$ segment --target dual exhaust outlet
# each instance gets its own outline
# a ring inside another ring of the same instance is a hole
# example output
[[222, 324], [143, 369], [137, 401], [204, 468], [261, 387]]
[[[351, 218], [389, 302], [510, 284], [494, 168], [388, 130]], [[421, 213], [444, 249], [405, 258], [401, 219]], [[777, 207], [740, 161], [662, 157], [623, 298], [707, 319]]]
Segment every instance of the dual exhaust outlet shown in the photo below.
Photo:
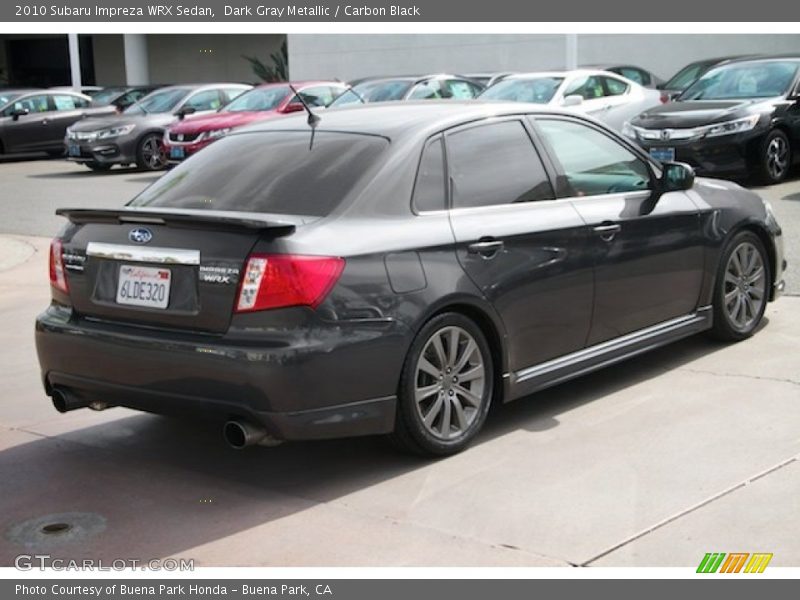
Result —
[[[246, 421], [230, 420], [223, 426], [223, 436], [228, 445], [235, 449], [240, 450], [250, 446], [258, 445], [270, 447], [280, 445], [281, 441], [270, 435], [264, 428]], [[63, 413], [82, 408], [88, 408], [98, 411], [111, 407], [108, 403], [96, 400], [84, 400], [66, 388], [54, 387], [50, 393], [53, 406], [58, 412]]]

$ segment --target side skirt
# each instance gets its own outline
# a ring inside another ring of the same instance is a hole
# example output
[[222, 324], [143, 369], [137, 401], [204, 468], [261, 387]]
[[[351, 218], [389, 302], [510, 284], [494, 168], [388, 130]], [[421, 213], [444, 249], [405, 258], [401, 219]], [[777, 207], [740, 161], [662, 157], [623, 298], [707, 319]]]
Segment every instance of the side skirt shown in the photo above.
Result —
[[529, 367], [512, 373], [510, 377], [510, 392], [507, 396], [508, 400], [512, 400], [594, 371], [711, 328], [713, 316], [712, 306], [705, 306], [691, 314], [666, 321], [540, 364]]

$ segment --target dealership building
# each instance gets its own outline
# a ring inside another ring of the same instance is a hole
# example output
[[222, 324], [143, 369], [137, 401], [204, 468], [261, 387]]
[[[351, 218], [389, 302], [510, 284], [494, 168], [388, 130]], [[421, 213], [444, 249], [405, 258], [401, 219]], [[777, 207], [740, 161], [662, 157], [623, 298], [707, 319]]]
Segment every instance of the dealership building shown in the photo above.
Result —
[[730, 55], [800, 53], [800, 35], [664, 34], [377, 34], [371, 35], [319, 34], [166, 34], [25, 35], [1, 34], [0, 39], [0, 84], [22, 86], [74, 85], [78, 80], [84, 85], [99, 85], [225, 81], [255, 82], [257, 78], [245, 56], [254, 57], [271, 66], [271, 56], [287, 43], [289, 76], [294, 79], [336, 78], [346, 80], [375, 75], [417, 74], [441, 72], [464, 73], [543, 70], [606, 63], [631, 63], [645, 68], [666, 79], [687, 63], [704, 58]]

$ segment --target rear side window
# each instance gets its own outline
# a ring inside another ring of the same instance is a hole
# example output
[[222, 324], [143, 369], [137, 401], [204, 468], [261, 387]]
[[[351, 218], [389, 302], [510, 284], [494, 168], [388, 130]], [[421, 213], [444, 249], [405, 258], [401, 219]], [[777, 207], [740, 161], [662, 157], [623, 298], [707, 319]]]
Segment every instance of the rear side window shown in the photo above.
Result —
[[604, 77], [603, 80], [604, 81], [608, 97], [609, 96], [615, 96], [625, 94], [628, 90], [629, 85], [620, 80], [610, 77]]
[[413, 205], [418, 212], [441, 210], [445, 209], [445, 200], [446, 196], [444, 155], [443, 144], [440, 137], [428, 143], [423, 152], [418, 171], [413, 194]]
[[545, 170], [527, 132], [520, 121], [504, 121], [475, 127], [450, 134], [447, 138], [448, 166], [453, 186], [453, 208], [466, 208], [553, 199], [554, 194]]
[[317, 131], [310, 150], [310, 131], [266, 131], [230, 135], [221, 139], [169, 172], [131, 201], [130, 206], [254, 212], [317, 216], [325, 216], [338, 206], [351, 191], [381, 160], [390, 143], [383, 137]]

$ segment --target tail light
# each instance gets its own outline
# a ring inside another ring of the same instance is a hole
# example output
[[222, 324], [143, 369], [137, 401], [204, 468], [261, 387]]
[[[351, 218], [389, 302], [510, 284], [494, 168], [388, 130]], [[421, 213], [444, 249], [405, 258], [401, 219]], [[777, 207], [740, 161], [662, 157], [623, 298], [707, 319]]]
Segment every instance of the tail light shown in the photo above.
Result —
[[274, 255], [252, 254], [248, 258], [243, 276], [240, 283], [236, 312], [246, 312], [293, 306], [308, 306], [315, 308], [321, 303], [339, 279], [345, 263], [344, 259], [332, 257], [289, 255]]
[[63, 248], [61, 240], [57, 239], [53, 239], [50, 246], [49, 267], [49, 276], [51, 286], [65, 293], [69, 291], [63, 260]]

